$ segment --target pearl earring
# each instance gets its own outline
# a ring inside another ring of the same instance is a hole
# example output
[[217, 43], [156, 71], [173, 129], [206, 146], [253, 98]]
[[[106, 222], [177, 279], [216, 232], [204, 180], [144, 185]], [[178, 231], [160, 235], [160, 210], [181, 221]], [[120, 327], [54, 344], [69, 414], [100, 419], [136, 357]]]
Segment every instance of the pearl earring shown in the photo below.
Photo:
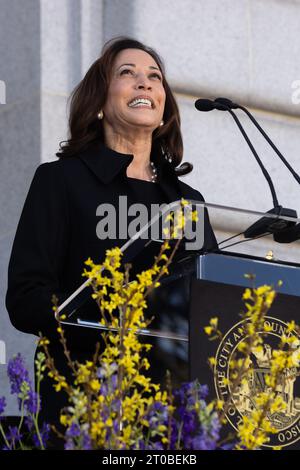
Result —
[[97, 115], [98, 119], [101, 120], [103, 119], [103, 112], [101, 109], [100, 111]]
[[160, 126], [163, 126], [164, 125], [164, 121], [163, 120], [160, 122]]

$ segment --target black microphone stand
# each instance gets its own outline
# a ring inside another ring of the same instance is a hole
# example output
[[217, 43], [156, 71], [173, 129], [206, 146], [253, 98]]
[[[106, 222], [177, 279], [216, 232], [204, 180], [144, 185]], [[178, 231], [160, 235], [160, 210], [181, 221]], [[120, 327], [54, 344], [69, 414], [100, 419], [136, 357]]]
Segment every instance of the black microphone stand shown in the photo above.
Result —
[[230, 106], [218, 101], [213, 101], [205, 99], [198, 99], [195, 104], [196, 109], [203, 111], [209, 111], [215, 109], [223, 111], [227, 111], [230, 113], [247, 143], [269, 185], [272, 197], [274, 207], [266, 213], [277, 215], [277, 219], [271, 219], [267, 217], [263, 217], [246, 229], [244, 233], [244, 238], [254, 238], [266, 233], [271, 233], [273, 234], [289, 228], [295, 225], [295, 222], [287, 221], [279, 217], [282, 216], [297, 218], [297, 214], [295, 210], [286, 208], [284, 208], [279, 204], [274, 186], [270, 176], [263, 164], [241, 123], [236, 115], [232, 110]]
[[[263, 129], [255, 118], [249, 110], [243, 106], [236, 103], [227, 98], [220, 97], [215, 99], [215, 103], [221, 104], [230, 108], [231, 109], [241, 109], [249, 118], [265, 139], [294, 177], [300, 185], [300, 177], [279, 150], [267, 134]], [[274, 241], [281, 243], [290, 243], [300, 239], [300, 224], [294, 225], [288, 227], [273, 234]]]
[[226, 98], [216, 98], [214, 102], [227, 106], [231, 109], [241, 109], [250, 119], [255, 126], [263, 136], [268, 143], [291, 173], [300, 185], [300, 177], [285, 158], [270, 138], [249, 110], [243, 106], [233, 102]]

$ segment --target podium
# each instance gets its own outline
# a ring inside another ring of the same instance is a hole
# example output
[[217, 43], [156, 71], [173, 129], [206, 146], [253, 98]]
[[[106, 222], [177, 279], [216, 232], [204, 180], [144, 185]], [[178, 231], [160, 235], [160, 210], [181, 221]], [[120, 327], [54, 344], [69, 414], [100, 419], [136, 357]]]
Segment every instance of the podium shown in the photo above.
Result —
[[[198, 257], [198, 277], [192, 281], [191, 292], [191, 301], [189, 314], [190, 328], [189, 342], [190, 346], [190, 379], [196, 378], [209, 386], [210, 397], [226, 400], [230, 397], [230, 389], [224, 385], [223, 378], [228, 376], [229, 362], [239, 343], [244, 339], [243, 326], [239, 312], [244, 309], [242, 295], [249, 282], [243, 275], [247, 273], [256, 275], [256, 285], [275, 284], [282, 279], [283, 283], [265, 319], [271, 330], [264, 339], [264, 352], [253, 359], [253, 376], [251, 381], [240, 388], [236, 394], [232, 397], [227, 416], [229, 423], [225, 430], [234, 432], [242, 416], [250, 414], [253, 409], [253, 397], [258, 393], [267, 391], [265, 376], [271, 371], [269, 367], [272, 349], [277, 347], [280, 336], [286, 329], [288, 321], [299, 319], [300, 305], [300, 265], [282, 263], [276, 263], [253, 257], [247, 257], [228, 253], [219, 255], [209, 254]], [[298, 370], [292, 370], [287, 383], [284, 379], [277, 390], [287, 405], [286, 413], [275, 413], [268, 418], [279, 433], [271, 435], [271, 441], [267, 447], [280, 446], [288, 448], [300, 449], [300, 428], [298, 424], [300, 417], [300, 383]], [[222, 341], [209, 341], [203, 329], [215, 315], [219, 318], [219, 327], [224, 336]], [[214, 357], [216, 364], [213, 370], [208, 366], [207, 357]]]
[[[266, 284], [276, 286], [279, 280], [282, 284], [273, 305], [265, 318], [271, 329], [265, 340], [264, 355], [254, 358], [254, 377], [252, 383], [233, 397], [227, 416], [228, 424], [225, 432], [234, 432], [242, 416], [250, 413], [253, 408], [253, 395], [266, 390], [265, 376], [268, 372], [268, 361], [272, 350], [289, 321], [300, 322], [300, 257], [297, 242], [292, 245], [274, 245], [272, 234], [266, 236], [261, 240], [244, 240], [243, 235], [248, 227], [263, 217], [270, 219], [270, 229], [283, 220], [291, 225], [300, 221], [292, 218], [205, 203], [199, 203], [207, 209], [214, 226], [225, 225], [228, 232], [239, 233], [238, 242], [233, 250], [232, 237], [227, 237], [227, 241], [219, 240], [219, 248], [213, 252], [205, 252], [205, 248], [196, 253], [186, 252], [174, 265], [171, 275], [162, 279], [160, 287], [151, 292], [147, 302], [146, 317], [155, 317], [148, 330], [140, 332], [141, 340], [153, 343], [149, 359], [152, 365], [150, 371], [154, 380], [163, 383], [166, 371], [170, 371], [174, 388], [184, 381], [198, 379], [200, 383], [209, 385], [210, 398], [226, 399], [231, 391], [224, 386], [222, 379], [228, 372], [228, 364], [233, 353], [242, 339], [240, 312], [243, 308], [242, 295], [246, 287], [252, 286], [245, 274], [255, 275], [255, 286]], [[287, 449], [300, 449], [300, 370], [294, 370], [288, 386], [277, 390], [288, 405], [285, 413], [277, 413], [269, 418], [274, 427], [278, 430], [277, 434], [272, 435], [270, 443], [264, 447], [281, 446]], [[210, 341], [204, 331], [211, 317], [219, 317], [219, 325], [224, 337], [222, 341]], [[83, 327], [99, 328], [96, 321], [75, 315], [65, 323], [74, 322]], [[208, 364], [208, 357], [214, 357], [216, 361], [216, 368], [212, 371]]]

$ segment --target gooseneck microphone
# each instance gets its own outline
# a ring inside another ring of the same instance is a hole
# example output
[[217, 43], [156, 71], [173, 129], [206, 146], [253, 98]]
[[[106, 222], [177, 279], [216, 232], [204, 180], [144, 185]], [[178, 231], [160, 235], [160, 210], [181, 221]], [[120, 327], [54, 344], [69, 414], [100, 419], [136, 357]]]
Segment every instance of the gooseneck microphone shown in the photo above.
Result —
[[[229, 107], [231, 109], [241, 109], [250, 119], [255, 126], [263, 136], [268, 143], [291, 173], [300, 185], [300, 177], [278, 149], [274, 143], [263, 129], [255, 118], [250, 112], [247, 108], [234, 102], [227, 98], [220, 97], [215, 99], [216, 103]], [[283, 243], [290, 243], [300, 239], [300, 224], [293, 225], [274, 233], [273, 237], [276, 242]], [[216, 109], [220, 109], [219, 107]]]
[[216, 98], [214, 102], [224, 105], [231, 109], [241, 109], [250, 119], [255, 126], [263, 136], [268, 143], [278, 156], [294, 177], [300, 185], [300, 177], [289, 163], [282, 154], [255, 118], [248, 109], [243, 106], [233, 102], [229, 99], [220, 97], [221, 98]]
[[[297, 218], [296, 210], [285, 208], [279, 205], [274, 185], [270, 176], [259, 157], [253, 145], [238, 118], [227, 103], [226, 99], [222, 98], [214, 101], [207, 99], [198, 99], [195, 103], [196, 110], [207, 112], [215, 109], [223, 111], [227, 111], [231, 114], [250, 149], [261, 169], [263, 174], [267, 181], [272, 195], [273, 204], [273, 208], [266, 213], [277, 215], [277, 218], [273, 218], [263, 217], [249, 227], [244, 233], [244, 238], [255, 238], [266, 233], [272, 233], [275, 241], [286, 243], [288, 242], [279, 238], [275, 240], [275, 234], [280, 233], [289, 229], [295, 225], [295, 222], [286, 220], [279, 218], [285, 216], [293, 218]], [[232, 103], [234, 108], [234, 103], [230, 102], [229, 104]]]
[[256, 151], [247, 134], [239, 120], [233, 111], [227, 106], [223, 104], [215, 102], [211, 100], [205, 99], [199, 99], [195, 102], [195, 106], [197, 110], [207, 112], [216, 109], [224, 111], [228, 111], [231, 114], [248, 145], [255, 158], [261, 169], [263, 174], [267, 181], [272, 195], [273, 203], [274, 207], [280, 206], [279, 205], [274, 185], [270, 176], [263, 164]]

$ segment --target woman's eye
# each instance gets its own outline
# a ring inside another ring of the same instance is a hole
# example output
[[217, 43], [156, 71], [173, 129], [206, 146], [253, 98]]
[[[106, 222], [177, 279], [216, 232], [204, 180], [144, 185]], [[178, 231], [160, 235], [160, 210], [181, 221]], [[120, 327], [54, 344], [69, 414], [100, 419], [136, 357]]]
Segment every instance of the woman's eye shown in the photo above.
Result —
[[133, 71], [129, 69], [124, 69], [121, 71], [121, 75], [127, 74], [130, 73], [130, 74], [134, 72]]
[[154, 73], [150, 75], [152, 76], [159, 79], [160, 80], [162, 80], [162, 78], [158, 73]]
[[[134, 75], [134, 71], [130, 69], [123, 69], [120, 73], [120, 75]], [[152, 79], [152, 77], [156, 78], [161, 81], [162, 79], [161, 75], [155, 72], [149, 75]]]

